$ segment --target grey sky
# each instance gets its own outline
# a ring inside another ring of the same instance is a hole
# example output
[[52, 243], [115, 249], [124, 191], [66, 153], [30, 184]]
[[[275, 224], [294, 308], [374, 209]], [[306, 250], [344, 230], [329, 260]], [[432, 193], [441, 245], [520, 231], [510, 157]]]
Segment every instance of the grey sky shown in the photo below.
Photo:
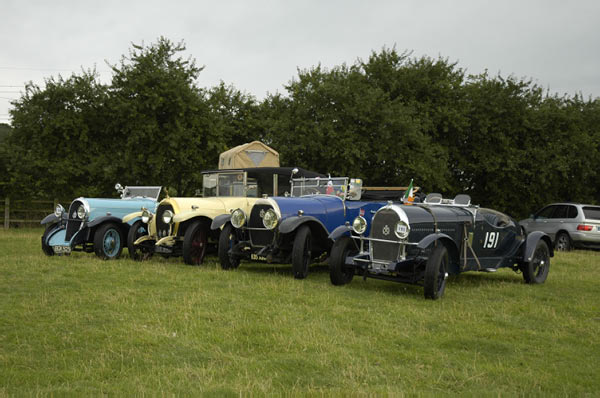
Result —
[[284, 91], [283, 85], [296, 75], [297, 68], [306, 68], [319, 64], [328, 67], [368, 57], [371, 51], [395, 45], [398, 51], [411, 50], [415, 56], [446, 57], [474, 75], [488, 69], [490, 73], [530, 78], [553, 93], [599, 97], [600, 93], [600, 0], [544, 1], [511, 0], [497, 1], [476, 0], [460, 1], [423, 0], [369, 1], [226, 1], [87, 1], [2, 0], [0, 26], [0, 123], [8, 120], [9, 98], [18, 98], [25, 82], [43, 83], [44, 78], [61, 74], [66, 77], [75, 72], [96, 66], [103, 82], [110, 82], [110, 73], [105, 60], [115, 65], [134, 43], [153, 43], [161, 35], [177, 42], [184, 39], [189, 54], [206, 67], [197, 83], [201, 86], [214, 86], [221, 80], [261, 99], [268, 92]]

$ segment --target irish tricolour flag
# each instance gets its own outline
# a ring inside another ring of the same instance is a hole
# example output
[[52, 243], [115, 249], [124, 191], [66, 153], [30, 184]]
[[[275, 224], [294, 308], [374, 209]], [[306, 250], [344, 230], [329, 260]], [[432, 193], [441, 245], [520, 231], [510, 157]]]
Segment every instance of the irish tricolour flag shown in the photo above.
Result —
[[409, 204], [410, 204], [414, 201], [413, 184], [413, 179], [411, 179], [411, 181], [403, 197], [403, 202]]

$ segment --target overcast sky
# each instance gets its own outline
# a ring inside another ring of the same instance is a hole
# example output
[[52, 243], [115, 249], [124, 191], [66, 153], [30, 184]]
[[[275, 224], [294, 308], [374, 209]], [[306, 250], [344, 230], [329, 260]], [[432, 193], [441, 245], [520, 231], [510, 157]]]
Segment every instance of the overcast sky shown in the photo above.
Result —
[[116, 64], [131, 49], [131, 44], [154, 43], [161, 35], [175, 42], [185, 41], [188, 54], [205, 67], [197, 84], [207, 87], [215, 85], [221, 80], [261, 99], [269, 92], [284, 92], [283, 85], [297, 74], [297, 68], [306, 68], [320, 64], [330, 67], [368, 57], [372, 50], [395, 46], [398, 51], [411, 50], [414, 56], [446, 57], [470, 73], [478, 74], [486, 69], [492, 74], [530, 78], [553, 93], [600, 97], [600, 0], [536, 1], [439, 0], [353, 1], [302, 0], [298, 1], [176, 1], [81, 0], [77, 1], [1, 0], [0, 5], [0, 122], [8, 122], [9, 99], [18, 98], [25, 82], [43, 83], [45, 78], [60, 74], [65, 77], [95, 66], [103, 82], [109, 83], [111, 75], [106, 63]]

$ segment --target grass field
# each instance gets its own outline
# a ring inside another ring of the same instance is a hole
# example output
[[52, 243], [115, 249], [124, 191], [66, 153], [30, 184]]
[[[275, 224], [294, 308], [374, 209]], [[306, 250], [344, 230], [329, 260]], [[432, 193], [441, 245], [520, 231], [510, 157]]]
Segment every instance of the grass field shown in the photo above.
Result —
[[597, 395], [600, 391], [600, 252], [580, 251], [556, 254], [546, 284], [535, 286], [524, 285], [521, 275], [505, 269], [494, 274], [472, 273], [450, 279], [443, 300], [425, 301], [421, 288], [381, 281], [357, 279], [345, 287], [332, 287], [325, 265], [314, 266], [307, 280], [293, 280], [289, 266], [245, 263], [236, 271], [221, 271], [214, 256], [202, 267], [189, 267], [174, 259], [155, 258], [142, 264], [126, 259], [104, 263], [91, 254], [76, 253], [67, 257], [45, 257], [40, 250], [41, 230], [0, 230], [0, 395], [77, 394], [159, 395], [211, 393], [215, 395], [264, 394], [360, 394], [364, 393], [506, 395]]

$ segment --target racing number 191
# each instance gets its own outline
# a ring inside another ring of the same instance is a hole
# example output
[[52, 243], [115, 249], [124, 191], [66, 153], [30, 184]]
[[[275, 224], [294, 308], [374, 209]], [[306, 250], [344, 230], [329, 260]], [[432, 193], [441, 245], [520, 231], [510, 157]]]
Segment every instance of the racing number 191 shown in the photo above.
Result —
[[499, 237], [499, 232], [486, 232], [486, 234], [484, 240], [483, 248], [488, 249], [492, 248], [496, 248], [498, 243]]

